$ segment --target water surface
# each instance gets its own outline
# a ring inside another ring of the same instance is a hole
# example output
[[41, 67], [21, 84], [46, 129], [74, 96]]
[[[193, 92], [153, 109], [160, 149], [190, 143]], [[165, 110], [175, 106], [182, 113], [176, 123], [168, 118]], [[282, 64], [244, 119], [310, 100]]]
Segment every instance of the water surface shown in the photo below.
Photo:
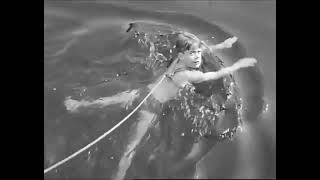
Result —
[[[114, 106], [98, 111], [89, 109], [87, 113], [69, 115], [63, 103], [67, 96], [72, 96], [79, 99], [86, 98], [96, 99], [139, 87], [153, 81], [156, 76], [141, 65], [128, 62], [124, 57], [128, 51], [122, 51], [132, 46], [127, 41], [126, 30], [128, 23], [139, 20], [170, 24], [196, 35], [211, 45], [222, 41], [231, 36], [236, 36], [240, 39], [231, 50], [224, 50], [218, 54], [225, 64], [229, 65], [242, 57], [249, 56], [256, 57], [259, 62], [257, 67], [236, 72], [235, 77], [244, 101], [244, 119], [246, 123], [245, 131], [241, 133], [234, 141], [222, 143], [214, 148], [198, 165], [199, 176], [205, 178], [275, 178], [275, 145], [276, 139], [275, 128], [276, 97], [275, 48], [275, 1], [223, 2], [218, 1], [212, 2], [202, 1], [198, 2], [168, 1], [164, 2], [156, 1], [151, 2], [139, 1], [126, 3], [121, 1], [104, 3], [70, 2], [45, 2], [44, 20], [44, 148], [45, 168], [79, 149], [109, 129], [125, 116], [125, 111]], [[55, 172], [44, 176], [45, 178], [58, 177], [107, 178], [117, 166], [117, 159], [124, 142], [125, 136], [123, 132], [127, 131], [129, 125], [124, 125], [116, 133], [102, 141], [88, 151], [64, 165]], [[131, 49], [131, 53], [142, 49]]]

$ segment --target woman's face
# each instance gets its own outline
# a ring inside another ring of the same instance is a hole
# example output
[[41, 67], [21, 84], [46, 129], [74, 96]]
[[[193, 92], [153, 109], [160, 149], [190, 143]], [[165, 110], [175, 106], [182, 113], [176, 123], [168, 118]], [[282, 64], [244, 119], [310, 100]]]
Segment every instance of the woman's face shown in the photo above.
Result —
[[189, 49], [191, 50], [184, 51], [186, 52], [180, 54], [181, 64], [182, 62], [185, 66], [193, 68], [199, 68], [201, 66], [202, 60], [202, 49], [197, 46], [193, 46]]

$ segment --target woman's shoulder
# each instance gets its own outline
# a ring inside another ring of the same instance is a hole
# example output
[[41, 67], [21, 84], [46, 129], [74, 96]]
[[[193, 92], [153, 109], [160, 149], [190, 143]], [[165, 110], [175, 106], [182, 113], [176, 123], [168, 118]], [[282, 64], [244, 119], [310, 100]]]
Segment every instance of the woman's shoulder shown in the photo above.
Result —
[[173, 74], [172, 79], [176, 81], [186, 81], [190, 83], [191, 83], [199, 81], [199, 79], [201, 79], [203, 73], [201, 71], [195, 70], [182, 70], [184, 71], [175, 72], [177, 73]]
[[197, 76], [203, 74], [203, 72], [199, 70], [187, 69], [188, 70], [181, 71], [176, 73], [176, 75], [185, 76], [190, 77], [188, 76], [194, 77], [192, 76]]
[[177, 69], [172, 73], [172, 77], [185, 77], [189, 74], [192, 73], [192, 70], [187, 69], [183, 68], [179, 69]]

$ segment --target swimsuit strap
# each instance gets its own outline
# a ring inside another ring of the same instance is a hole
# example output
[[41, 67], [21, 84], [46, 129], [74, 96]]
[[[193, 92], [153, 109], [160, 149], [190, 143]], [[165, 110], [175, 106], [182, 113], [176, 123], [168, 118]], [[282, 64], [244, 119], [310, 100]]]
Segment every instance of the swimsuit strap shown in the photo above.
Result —
[[166, 75], [169, 79], [173, 81], [172, 77], [178, 72], [181, 72], [187, 70], [187, 68], [178, 68], [174, 70], [173, 73], [168, 74]]
[[173, 75], [177, 73], [177, 72], [181, 72], [189, 69], [187, 68], [177, 68], [177, 70], [176, 68], [172, 74]]

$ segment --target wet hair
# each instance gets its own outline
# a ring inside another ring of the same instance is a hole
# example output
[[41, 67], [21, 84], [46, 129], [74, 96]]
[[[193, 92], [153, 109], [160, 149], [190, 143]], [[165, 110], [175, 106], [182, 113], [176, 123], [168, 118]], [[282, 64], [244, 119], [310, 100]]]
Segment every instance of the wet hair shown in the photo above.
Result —
[[202, 44], [200, 40], [201, 39], [199, 39], [193, 35], [184, 33], [179, 33], [178, 36], [178, 38], [175, 44], [176, 52], [177, 53], [184, 53], [186, 51], [191, 49], [191, 47], [195, 45], [199, 47], [200, 48]]
[[203, 46], [202, 41], [195, 36], [189, 33], [185, 33], [186, 32], [182, 33], [177, 33], [176, 35], [176, 39], [174, 49], [175, 54], [172, 58], [168, 63], [167, 67], [169, 67], [174, 60], [175, 59], [176, 59], [179, 53], [183, 53], [186, 51], [190, 50], [193, 46], [197, 46], [198, 48], [202, 48]]

